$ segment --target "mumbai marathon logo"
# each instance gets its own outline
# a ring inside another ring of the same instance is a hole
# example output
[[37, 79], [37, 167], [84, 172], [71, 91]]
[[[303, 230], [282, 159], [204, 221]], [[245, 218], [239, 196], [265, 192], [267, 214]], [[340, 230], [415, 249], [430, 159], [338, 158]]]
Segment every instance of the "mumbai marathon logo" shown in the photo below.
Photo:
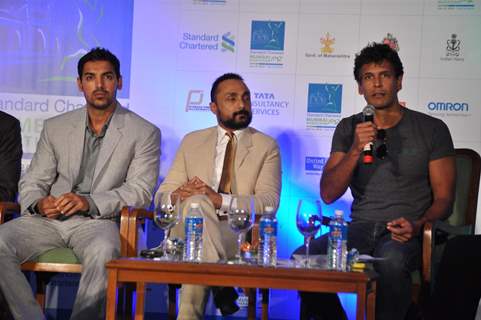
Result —
[[251, 23], [250, 61], [250, 67], [267, 68], [281, 68], [284, 64], [284, 51], [285, 29], [285, 21], [261, 21], [253, 20]]
[[432, 101], [427, 103], [428, 114], [439, 117], [461, 116], [470, 116], [469, 109], [469, 104], [466, 102], [434, 102]]
[[475, 6], [474, 1], [475, 0], [438, 0], [438, 9], [443, 10], [473, 10]]
[[331, 84], [327, 83], [323, 84], [313, 83], [309, 83], [308, 87], [307, 108], [307, 119], [306, 127], [309, 129], [319, 130], [326, 129], [331, 129], [335, 128], [341, 119], [342, 93], [342, 84]]
[[311, 174], [318, 175], [322, 172], [327, 161], [327, 157], [316, 157], [306, 156], [305, 159], [305, 168], [306, 174]]
[[252, 98], [252, 111], [253, 115], [278, 116], [279, 116], [287, 109], [289, 105], [289, 101], [276, 98], [273, 92], [253, 92]]
[[397, 38], [392, 35], [391, 33], [387, 33], [386, 37], [383, 38], [382, 43], [385, 44], [389, 45], [392, 49], [398, 52], [400, 51], [399, 44]]
[[179, 43], [179, 48], [182, 50], [189, 50], [212, 51], [235, 52], [235, 36], [231, 32], [227, 32], [223, 34], [193, 33], [187, 32], [182, 33], [182, 39]]
[[209, 111], [210, 107], [208, 102], [204, 102], [204, 91], [202, 90], [193, 89], [188, 91], [186, 102], [185, 109], [186, 112], [191, 111], [197, 111], [202, 112]]
[[346, 59], [350, 58], [350, 54], [340, 54], [335, 52], [335, 47], [334, 47], [336, 40], [328, 31], [325, 35], [320, 38], [320, 45], [321, 43], [320, 53], [305, 52], [305, 57], [308, 58], [342, 58]]
[[464, 59], [461, 55], [461, 41], [458, 37], [457, 34], [452, 34], [450, 38], [446, 41], [445, 56], [440, 58], [443, 61], [464, 61]]

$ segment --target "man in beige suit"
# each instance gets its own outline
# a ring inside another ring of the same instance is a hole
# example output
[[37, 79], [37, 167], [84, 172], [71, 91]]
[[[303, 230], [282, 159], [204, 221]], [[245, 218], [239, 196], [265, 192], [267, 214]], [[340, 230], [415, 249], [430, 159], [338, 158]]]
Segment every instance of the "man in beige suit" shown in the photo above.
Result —
[[[228, 73], [216, 79], [212, 86], [210, 109], [217, 116], [218, 126], [192, 132], [185, 136], [167, 176], [157, 192], [156, 204], [162, 195], [174, 203], [179, 196], [184, 215], [191, 202], [199, 202], [204, 214], [203, 249], [203, 261], [213, 262], [234, 257], [236, 249], [236, 237], [227, 224], [226, 215], [232, 195], [253, 195], [257, 214], [262, 213], [266, 206], [278, 208], [281, 185], [281, 166], [279, 149], [274, 139], [252, 128], [248, 127], [252, 119], [250, 92], [242, 78], [238, 74]], [[205, 305], [209, 291], [208, 287], [183, 284], [178, 319], [199, 319], [203, 317]], [[231, 174], [231, 182], [226, 187], [224, 182], [226, 155], [234, 158]], [[172, 236], [184, 237], [184, 225], [182, 221], [172, 231]], [[230, 295], [225, 292], [216, 295], [222, 300]], [[232, 308], [222, 309], [223, 314], [235, 312]], [[219, 308], [218, 300], [214, 291], [214, 299]], [[229, 147], [231, 138], [234, 148]]]

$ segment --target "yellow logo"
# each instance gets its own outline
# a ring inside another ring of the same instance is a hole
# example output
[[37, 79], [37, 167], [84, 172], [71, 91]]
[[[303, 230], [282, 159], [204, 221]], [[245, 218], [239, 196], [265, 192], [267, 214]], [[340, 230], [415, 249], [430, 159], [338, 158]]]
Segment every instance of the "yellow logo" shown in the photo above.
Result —
[[326, 33], [326, 36], [320, 38], [320, 41], [323, 46], [321, 48], [321, 53], [326, 54], [331, 54], [334, 50], [332, 47], [332, 46], [335, 42], [335, 38], [331, 37], [332, 36], [328, 33]]

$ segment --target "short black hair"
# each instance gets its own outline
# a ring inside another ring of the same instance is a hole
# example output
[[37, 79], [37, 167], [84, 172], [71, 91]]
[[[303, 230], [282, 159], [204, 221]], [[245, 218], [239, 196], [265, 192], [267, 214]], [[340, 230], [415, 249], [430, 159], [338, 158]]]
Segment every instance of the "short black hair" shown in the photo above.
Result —
[[210, 94], [211, 100], [211, 102], [215, 102], [215, 98], [219, 84], [224, 81], [229, 80], [235, 80], [244, 81], [244, 79], [239, 75], [235, 73], [225, 73], [219, 77], [213, 82]]
[[355, 58], [354, 69], [354, 77], [359, 84], [361, 81], [361, 77], [360, 73], [362, 66], [372, 63], [379, 64], [385, 61], [390, 62], [394, 69], [395, 75], [397, 79], [404, 74], [402, 63], [397, 52], [388, 45], [386, 44], [376, 43], [374, 42], [369, 44], [358, 53]]
[[111, 63], [114, 68], [115, 74], [118, 80], [121, 76], [120, 71], [120, 63], [117, 57], [107, 49], [99, 47], [91, 49], [88, 53], [81, 57], [78, 63], [78, 75], [80, 79], [82, 77], [84, 65], [88, 62], [93, 61], [107, 61]]

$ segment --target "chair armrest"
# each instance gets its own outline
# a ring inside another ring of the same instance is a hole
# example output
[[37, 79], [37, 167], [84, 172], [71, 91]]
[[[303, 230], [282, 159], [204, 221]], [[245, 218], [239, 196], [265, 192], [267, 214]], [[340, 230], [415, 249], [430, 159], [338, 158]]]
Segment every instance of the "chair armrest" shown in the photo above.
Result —
[[153, 212], [142, 208], [134, 208], [127, 206], [122, 208], [120, 215], [120, 228], [121, 250], [121, 257], [136, 257], [137, 255], [138, 229], [138, 225], [144, 223], [146, 219], [153, 219]]
[[432, 222], [426, 222], [423, 229], [422, 252], [422, 278], [424, 282], [429, 283], [431, 280], [431, 268], [432, 246], [432, 230], [433, 226]]
[[3, 224], [6, 220], [7, 218], [11, 217], [16, 214], [20, 213], [20, 206], [18, 203], [12, 202], [0, 202], [0, 224]]

